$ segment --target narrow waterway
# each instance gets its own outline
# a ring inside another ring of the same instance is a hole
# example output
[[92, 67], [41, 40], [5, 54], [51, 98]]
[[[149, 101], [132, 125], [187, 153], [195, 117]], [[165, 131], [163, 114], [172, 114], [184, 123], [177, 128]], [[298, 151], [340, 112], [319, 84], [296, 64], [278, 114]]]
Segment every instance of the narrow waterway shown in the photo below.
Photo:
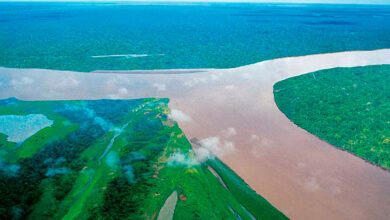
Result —
[[114, 135], [107, 146], [105, 150], [102, 154], [98, 159], [99, 166], [101, 163], [101, 161], [104, 157], [109, 151], [113, 145], [115, 141], [115, 140], [129, 124], [131, 122], [129, 122], [127, 123], [120, 128], [118, 129], [119, 128], [114, 128]]

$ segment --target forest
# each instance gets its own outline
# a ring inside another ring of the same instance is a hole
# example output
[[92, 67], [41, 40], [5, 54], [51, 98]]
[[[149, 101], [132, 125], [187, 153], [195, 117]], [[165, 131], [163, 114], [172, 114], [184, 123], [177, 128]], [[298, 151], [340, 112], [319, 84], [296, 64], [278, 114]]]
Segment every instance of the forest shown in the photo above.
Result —
[[280, 110], [291, 120], [297, 125], [333, 145], [344, 150], [346, 150], [364, 159], [385, 169], [390, 169], [390, 65], [375, 65], [373, 66], [346, 68], [339, 68], [324, 70], [290, 78], [279, 82], [274, 85], [274, 95], [276, 103]]
[[[168, 197], [174, 192], [179, 192], [172, 219], [250, 219], [254, 216], [258, 219], [287, 219], [287, 217], [254, 191], [236, 174], [216, 158], [204, 162], [188, 163], [196, 160], [191, 145], [175, 121], [169, 116], [168, 99], [105, 100], [85, 101], [23, 101], [12, 98], [0, 101], [0, 116], [41, 114], [54, 122], [51, 126], [43, 128], [20, 143], [10, 142], [6, 134], [0, 134], [0, 208], [0, 219], [157, 219]], [[212, 166], [226, 184], [226, 188], [219, 182], [217, 177], [210, 171]], [[186, 161], [174, 161], [177, 153], [184, 157]]]

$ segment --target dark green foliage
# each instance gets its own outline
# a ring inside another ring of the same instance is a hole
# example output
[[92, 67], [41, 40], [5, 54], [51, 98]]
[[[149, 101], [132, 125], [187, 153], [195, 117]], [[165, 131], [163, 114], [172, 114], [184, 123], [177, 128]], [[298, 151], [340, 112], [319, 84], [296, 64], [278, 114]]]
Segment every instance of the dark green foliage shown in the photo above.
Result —
[[[48, 166], [45, 162], [48, 159], [56, 160], [61, 157], [65, 158], [65, 162], [61, 165], [67, 167], [76, 171], [81, 169], [84, 163], [78, 159], [80, 153], [92, 145], [97, 138], [104, 134], [103, 130], [91, 120], [85, 119], [84, 122], [86, 126], [80, 127], [80, 129], [70, 134], [64, 139], [54, 142], [48, 144], [32, 157], [21, 160], [19, 163], [21, 167], [19, 176], [13, 177], [8, 177], [3, 174], [0, 178], [0, 199], [0, 207], [7, 210], [7, 212], [0, 213], [0, 219], [11, 219], [15, 217], [13, 209], [17, 208], [21, 210], [20, 217], [23, 218], [27, 216], [32, 210], [33, 206], [40, 198], [42, 191], [39, 186], [42, 180], [46, 177], [46, 173]], [[63, 198], [70, 189], [68, 184], [72, 181], [67, 181], [58, 187], [62, 186], [66, 188], [57, 188], [54, 195], [58, 198]]]
[[356, 155], [389, 170], [390, 166], [390, 65], [382, 65], [380, 66], [374, 66], [350, 68], [339, 68], [315, 72], [292, 78], [276, 83], [274, 89], [275, 101], [282, 112], [296, 124], [332, 144], [340, 148], [350, 151]]
[[[153, 185], [157, 184], [156, 179], [152, 178], [153, 164], [163, 149], [169, 139], [169, 135], [164, 132], [160, 132], [164, 127], [159, 119], [151, 119], [142, 114], [133, 123], [134, 130], [139, 132], [133, 131], [127, 135], [130, 147], [126, 147], [124, 153], [125, 156], [121, 158], [121, 163], [122, 171], [119, 177], [110, 182], [107, 189], [104, 194], [104, 202], [100, 207], [90, 210], [90, 219], [102, 218], [107, 219], [143, 219], [142, 212], [143, 202]], [[130, 179], [126, 174], [130, 166], [133, 175]]]
[[235, 173], [221, 161], [218, 158], [207, 160], [207, 164], [211, 166], [221, 177], [223, 181], [227, 186], [229, 190], [242, 205], [257, 219], [265, 219], [269, 220], [284, 219], [288, 219], [284, 214], [279, 211], [274, 207], [265, 199], [259, 195], [248, 185]]
[[53, 194], [56, 199], [56, 200], [60, 201], [66, 197], [67, 193], [69, 193], [72, 188], [74, 182], [76, 178], [76, 175], [74, 174], [70, 174], [68, 175], [60, 176], [56, 176], [53, 178], [54, 186]]
[[0, 105], [3, 106], [9, 105], [17, 101], [17, 99], [13, 97], [9, 97], [11, 98], [5, 99], [0, 100]]
[[[207, 163], [191, 166], [170, 163], [172, 154], [179, 153], [190, 159], [194, 158], [190, 143], [175, 122], [163, 123], [167, 118], [167, 99], [146, 99], [144, 100], [113, 101], [107, 100], [87, 101], [25, 102], [17, 100], [9, 107], [0, 106], [0, 110], [7, 114], [42, 114], [53, 117], [55, 122], [76, 128], [53, 141], [46, 142], [32, 154], [27, 157], [21, 157], [13, 154], [18, 145], [6, 140], [6, 136], [0, 134], [1, 163], [7, 163], [21, 166], [16, 175], [8, 175], [4, 172], [0, 173], [0, 219], [137, 219], [156, 218], [168, 196], [174, 191], [179, 192], [174, 217], [176, 219], [231, 219], [235, 216], [245, 219], [250, 217], [240, 205], [245, 207], [256, 216], [285, 217], [257, 194], [229, 169], [221, 163], [216, 169], [227, 183], [230, 189], [225, 189], [208, 169]], [[57, 133], [46, 133], [45, 139]], [[38, 144], [41, 138], [36, 138]]]
[[129, 184], [127, 179], [123, 176], [118, 178], [111, 182], [107, 189], [104, 195], [104, 202], [102, 206], [99, 210], [99, 214], [104, 218], [109, 219], [141, 219], [142, 213], [140, 213], [140, 209], [142, 206], [145, 195], [149, 193], [148, 189], [150, 188], [150, 180], [146, 179], [141, 180], [133, 184]]
[[113, 124], [120, 124], [123, 120], [135, 106], [137, 106], [143, 103], [145, 101], [142, 99], [135, 99], [131, 100], [102, 100], [84, 101], [87, 103], [87, 107], [95, 111], [96, 115], [112, 123]]

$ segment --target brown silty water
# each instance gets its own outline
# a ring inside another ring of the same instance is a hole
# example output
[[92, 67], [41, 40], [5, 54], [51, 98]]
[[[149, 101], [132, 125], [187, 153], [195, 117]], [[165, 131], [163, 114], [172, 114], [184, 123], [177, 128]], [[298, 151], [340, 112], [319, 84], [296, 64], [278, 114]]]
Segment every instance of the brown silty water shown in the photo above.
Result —
[[[104, 74], [94, 73], [79, 73], [63, 71], [0, 69], [0, 76], [8, 80], [8, 85], [0, 87], [0, 93], [3, 98], [11, 96], [28, 100], [79, 99], [162, 97], [170, 97], [170, 108], [179, 110], [189, 117], [185, 120], [177, 119], [188, 139], [197, 138], [217, 137], [234, 143], [234, 151], [220, 152], [219, 157], [249, 184], [254, 189], [280, 210], [292, 219], [390, 219], [390, 173], [372, 165], [344, 151], [337, 149], [295, 125], [278, 110], [273, 97], [273, 85], [278, 81], [297, 75], [328, 68], [390, 63], [390, 49], [365, 52], [349, 52], [278, 59], [228, 70], [206, 70], [184, 74], [151, 74], [122, 74], [105, 72]], [[226, 135], [227, 127], [235, 131]]]

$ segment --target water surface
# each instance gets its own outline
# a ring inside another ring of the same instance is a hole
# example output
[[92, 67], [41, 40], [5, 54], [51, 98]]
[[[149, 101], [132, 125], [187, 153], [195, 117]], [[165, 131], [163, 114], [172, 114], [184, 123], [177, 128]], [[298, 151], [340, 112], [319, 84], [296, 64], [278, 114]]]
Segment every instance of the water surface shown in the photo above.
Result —
[[53, 121], [48, 119], [45, 115], [39, 114], [31, 114], [27, 115], [0, 115], [0, 132], [8, 136], [8, 141], [13, 142], [21, 143], [29, 137], [33, 135], [39, 131], [44, 128], [52, 125]]
[[[347, 67], [374, 64], [390, 64], [390, 49], [374, 51], [316, 55], [273, 60], [234, 69], [220, 70], [182, 74], [130, 74], [80, 73], [65, 71], [41, 70], [0, 69], [0, 78], [8, 85], [0, 88], [0, 98], [14, 96], [18, 98], [31, 100], [80, 99], [91, 99], [112, 98], [125, 99], [147, 97], [170, 97], [169, 105], [172, 110], [178, 112], [177, 121], [188, 139], [219, 138], [220, 142], [232, 142], [235, 150], [224, 148], [217, 155], [258, 193], [278, 209], [292, 219], [344, 220], [389, 219], [390, 213], [390, 173], [344, 151], [337, 149], [293, 124], [276, 106], [273, 96], [273, 85], [278, 81], [297, 75], [332, 67]], [[9, 85], [11, 81], [20, 83]]]

